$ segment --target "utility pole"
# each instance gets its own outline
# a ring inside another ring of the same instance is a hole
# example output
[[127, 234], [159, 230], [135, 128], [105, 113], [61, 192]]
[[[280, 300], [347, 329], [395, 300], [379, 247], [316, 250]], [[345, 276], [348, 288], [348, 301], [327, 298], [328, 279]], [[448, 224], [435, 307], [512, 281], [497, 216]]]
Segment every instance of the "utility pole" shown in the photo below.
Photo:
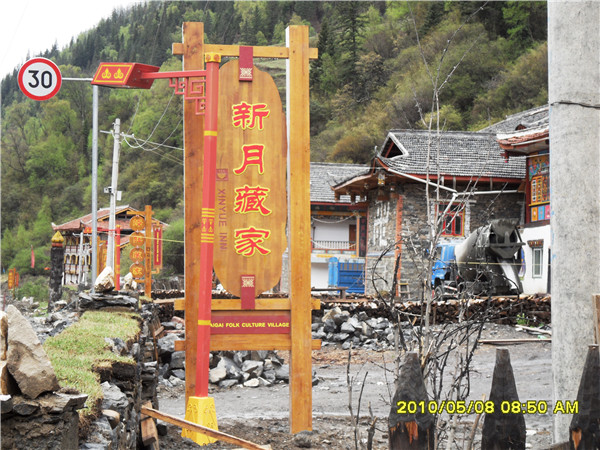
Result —
[[117, 190], [120, 144], [121, 139], [120, 130], [120, 119], [116, 117], [114, 124], [113, 136], [114, 140], [113, 152], [112, 175], [111, 187], [109, 188], [110, 198], [110, 212], [109, 221], [108, 244], [106, 266], [115, 269], [114, 260], [115, 251], [119, 251], [115, 247], [116, 212]]
[[[549, 88], [548, 93], [550, 108], [550, 169], [552, 249], [552, 354], [554, 402], [574, 401], [577, 397], [577, 385], [582, 376], [589, 345], [594, 343], [596, 330], [594, 295], [600, 293], [600, 189], [600, 57], [600, 33], [597, 28], [600, 17], [600, 3], [590, 0], [578, 2], [548, 1]], [[554, 414], [554, 439], [556, 443], [567, 441], [570, 436], [571, 414]]]

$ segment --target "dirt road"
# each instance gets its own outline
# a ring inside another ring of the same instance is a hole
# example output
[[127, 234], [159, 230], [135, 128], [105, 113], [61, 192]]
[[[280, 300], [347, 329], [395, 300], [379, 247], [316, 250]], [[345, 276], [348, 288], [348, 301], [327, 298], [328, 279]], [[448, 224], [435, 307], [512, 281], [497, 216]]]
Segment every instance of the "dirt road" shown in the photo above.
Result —
[[[216, 389], [209, 394], [214, 397], [220, 429], [261, 444], [270, 443], [274, 449], [299, 447], [288, 433], [289, 393], [288, 384], [279, 384], [272, 387]], [[313, 368], [319, 381], [313, 388], [313, 409], [314, 431], [310, 437], [312, 448], [354, 448], [353, 431], [349, 421], [347, 373], [347, 351], [327, 346], [321, 350], [313, 352]], [[543, 448], [552, 442], [552, 393], [551, 344], [546, 341], [508, 346], [520, 400], [542, 400], [548, 402], [550, 412], [542, 415], [529, 415], [525, 417], [528, 435], [527, 440], [529, 448]], [[353, 396], [353, 406], [355, 414], [363, 377], [368, 372], [361, 401], [361, 417], [369, 418], [368, 405], [377, 419], [374, 449], [387, 449], [387, 417], [390, 411], [390, 399], [393, 392], [393, 375], [385, 371], [384, 366], [390, 371], [393, 367], [393, 352], [380, 353], [364, 350], [354, 350], [349, 374], [354, 381]], [[475, 353], [471, 374], [471, 399], [480, 400], [484, 394], [488, 399], [495, 360], [496, 345], [481, 345]], [[184, 392], [182, 388], [161, 390], [159, 398], [159, 410], [184, 418]], [[487, 325], [481, 338], [532, 338], [536, 337], [510, 326]], [[168, 437], [161, 439], [161, 448], [185, 448], [185, 442], [180, 442], [177, 430], [171, 429]], [[476, 415], [461, 417], [461, 424], [469, 431]], [[366, 421], [360, 428], [365, 439], [368, 425]], [[227, 448], [219, 444], [213, 444], [210, 448]], [[479, 434], [483, 420], [479, 424]]]

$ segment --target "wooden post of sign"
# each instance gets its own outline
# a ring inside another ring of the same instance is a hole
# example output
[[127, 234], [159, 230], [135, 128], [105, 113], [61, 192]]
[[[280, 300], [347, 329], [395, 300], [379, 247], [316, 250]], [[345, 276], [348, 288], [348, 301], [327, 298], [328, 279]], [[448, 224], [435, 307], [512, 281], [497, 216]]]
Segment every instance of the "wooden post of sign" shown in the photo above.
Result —
[[[184, 101], [184, 203], [185, 225], [185, 289], [186, 369], [186, 410], [189, 397], [195, 395], [198, 305], [199, 306], [200, 265], [199, 259], [201, 238], [201, 208], [203, 173], [203, 157], [204, 117], [195, 115], [195, 101]], [[183, 24], [183, 70], [202, 70], [204, 66], [204, 30], [203, 23], [187, 22]]]
[[144, 290], [144, 294], [147, 298], [151, 298], [152, 278], [152, 211], [152, 207], [146, 204], [145, 209], [145, 267]]
[[288, 140], [288, 207], [290, 292], [291, 314], [290, 393], [290, 426], [292, 434], [305, 430], [312, 430], [312, 397], [311, 298], [310, 231], [310, 144], [309, 93], [309, 41], [308, 28], [303, 26], [291, 26], [286, 29], [286, 44], [289, 49], [286, 74], [286, 101]]

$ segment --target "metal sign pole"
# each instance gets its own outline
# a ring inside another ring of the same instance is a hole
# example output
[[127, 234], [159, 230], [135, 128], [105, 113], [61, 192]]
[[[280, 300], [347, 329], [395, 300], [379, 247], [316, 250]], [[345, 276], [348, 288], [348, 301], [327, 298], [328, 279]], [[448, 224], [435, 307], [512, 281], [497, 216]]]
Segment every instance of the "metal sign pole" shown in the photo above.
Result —
[[94, 286], [96, 277], [97, 267], [97, 213], [98, 209], [97, 204], [97, 188], [98, 166], [98, 86], [93, 84], [93, 117], [92, 160], [92, 244], [91, 242], [92, 250], [91, 281], [91, 293], [95, 292]]
[[[98, 209], [97, 202], [97, 189], [98, 167], [98, 85], [92, 85], [93, 89], [93, 103], [92, 138], [92, 191], [91, 195], [92, 219], [92, 237], [91, 248], [92, 252], [91, 271], [91, 292], [94, 293], [94, 287], [97, 270], [97, 213]], [[62, 81], [82, 81], [89, 82], [94, 80], [91, 78], [62, 78]]]

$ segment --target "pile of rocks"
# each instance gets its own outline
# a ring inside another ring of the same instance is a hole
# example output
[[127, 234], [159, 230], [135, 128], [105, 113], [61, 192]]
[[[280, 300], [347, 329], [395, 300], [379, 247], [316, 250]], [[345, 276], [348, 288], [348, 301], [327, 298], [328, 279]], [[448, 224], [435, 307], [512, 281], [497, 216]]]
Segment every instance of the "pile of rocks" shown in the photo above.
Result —
[[9, 305], [5, 313], [0, 312], [0, 389], [2, 432], [2, 448], [25, 448], [20, 445], [25, 441], [29, 449], [61, 448], [66, 449], [77, 449], [79, 422], [77, 410], [83, 408], [88, 395], [59, 391], [60, 387], [52, 365], [35, 332], [29, 322], [14, 305]]
[[[223, 352], [210, 352], [210, 363], [209, 382], [213, 385], [223, 388], [227, 388], [237, 385], [242, 385], [246, 387], [270, 386], [278, 383], [289, 382], [289, 365], [273, 351], [223, 351]], [[158, 354], [160, 363], [158, 369], [159, 383], [168, 387], [185, 385], [185, 351], [175, 351], [175, 341], [184, 339], [183, 321], [177, 317], [173, 317], [170, 322], [162, 322], [166, 334], [157, 341]]]
[[234, 352], [221, 352], [211, 355], [211, 368], [209, 372], [209, 382], [223, 388], [227, 388], [240, 384], [246, 387], [271, 386], [277, 383], [285, 382], [289, 382], [289, 367], [274, 351], [238, 351]]
[[394, 326], [386, 317], [371, 317], [365, 309], [354, 313], [336, 306], [330, 309], [324, 309], [322, 317], [313, 316], [312, 333], [313, 339], [321, 339], [323, 346], [336, 344], [341, 345], [343, 349], [356, 348], [360, 347], [376, 351], [380, 351], [394, 347]]

